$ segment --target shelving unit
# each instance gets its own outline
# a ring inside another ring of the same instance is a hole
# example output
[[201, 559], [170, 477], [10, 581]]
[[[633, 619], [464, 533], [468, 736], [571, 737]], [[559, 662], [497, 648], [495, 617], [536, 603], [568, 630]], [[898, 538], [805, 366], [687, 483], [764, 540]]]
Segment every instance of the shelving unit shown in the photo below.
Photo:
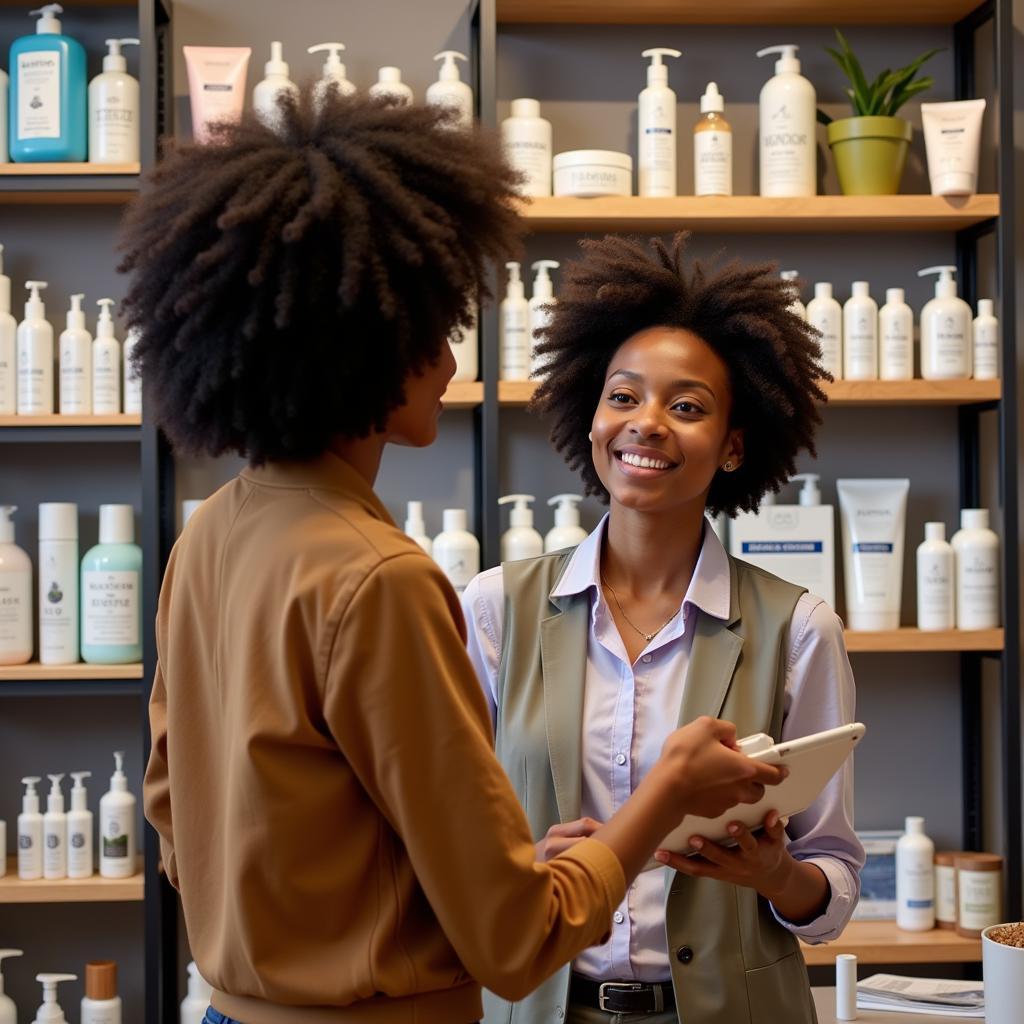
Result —
[[81, 663], [68, 665], [42, 665], [38, 663], [29, 663], [21, 666], [0, 666], [0, 682], [25, 682], [62, 680], [66, 682], [104, 680], [138, 680], [144, 678], [144, 667], [142, 663], [134, 664], [102, 665]]
[[895, 964], [975, 963], [981, 961], [981, 940], [961, 937], [955, 931], [938, 929], [917, 933], [900, 931], [892, 921], [856, 921], [849, 924], [840, 939], [827, 944], [811, 945], [801, 942], [801, 951], [808, 966], [831, 966], [839, 954], [854, 954], [862, 964]]
[[484, 385], [480, 382], [457, 382], [450, 384], [443, 398], [443, 403], [447, 408], [456, 409], [471, 409], [482, 405], [484, 394]]
[[17, 858], [8, 858], [6, 876], [0, 879], [0, 904], [86, 903], [141, 902], [145, 899], [142, 857], [138, 860], [137, 874], [127, 879], [108, 879], [96, 874], [91, 878], [78, 880], [64, 879], [54, 881], [40, 880], [25, 881], [17, 878]]

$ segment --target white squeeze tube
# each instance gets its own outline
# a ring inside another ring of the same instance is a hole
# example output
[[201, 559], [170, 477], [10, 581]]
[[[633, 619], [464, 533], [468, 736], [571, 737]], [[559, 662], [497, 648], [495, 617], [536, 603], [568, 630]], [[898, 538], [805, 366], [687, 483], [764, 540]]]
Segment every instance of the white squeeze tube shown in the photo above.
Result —
[[925, 138], [928, 170], [932, 195], [969, 195], [976, 191], [982, 120], [986, 104], [985, 98], [951, 102], [922, 104], [921, 109]]

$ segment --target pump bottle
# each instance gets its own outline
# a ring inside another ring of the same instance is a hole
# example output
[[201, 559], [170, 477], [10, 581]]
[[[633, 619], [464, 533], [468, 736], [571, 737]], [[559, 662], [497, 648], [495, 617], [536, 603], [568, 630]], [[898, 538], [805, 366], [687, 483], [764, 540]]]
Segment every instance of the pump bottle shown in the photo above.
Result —
[[501, 328], [502, 332], [500, 378], [507, 381], [527, 380], [529, 376], [531, 346], [529, 336], [529, 305], [525, 297], [525, 290], [520, 274], [521, 264], [510, 260], [505, 265], [509, 273], [506, 295], [500, 306]]
[[411, 105], [414, 99], [412, 89], [402, 81], [401, 71], [398, 67], [390, 66], [380, 67], [378, 73], [378, 81], [369, 88], [369, 95], [374, 98], [387, 99], [395, 105]]
[[999, 321], [994, 314], [994, 303], [992, 299], [979, 299], [978, 304], [978, 314], [973, 324], [973, 375], [976, 380], [998, 380], [1000, 373]]
[[64, 879], [67, 875], [67, 819], [61, 784], [64, 774], [49, 774], [51, 785], [47, 800], [47, 810], [44, 816], [44, 877], [48, 880]]
[[679, 58], [683, 55], [676, 49], [660, 47], [643, 51], [641, 56], [652, 59], [647, 71], [647, 87], [640, 92], [638, 103], [638, 195], [644, 197], [672, 197], [677, 195], [676, 112], [676, 94], [668, 85], [668, 68], [663, 62], [663, 57]]
[[814, 85], [800, 74], [801, 66], [797, 57], [798, 45], [786, 44], [764, 48], [756, 53], [759, 58], [776, 52], [781, 55], [775, 65], [775, 76], [767, 81], [760, 93], [759, 123], [760, 135], [760, 195], [776, 197], [810, 197], [816, 194], [816, 95]]
[[821, 366], [832, 375], [835, 380], [842, 379], [843, 373], [842, 307], [834, 297], [832, 283], [818, 282], [815, 286], [814, 299], [807, 305], [807, 320], [821, 335], [819, 342], [822, 351]]
[[924, 631], [938, 631], [954, 629], [955, 621], [954, 594], [954, 550], [945, 538], [945, 524], [941, 522], [927, 522], [925, 526], [925, 536], [916, 553], [917, 587], [917, 619], [918, 629]]
[[47, 282], [30, 281], [25, 284], [30, 294], [25, 306], [25, 318], [17, 327], [17, 414], [22, 415], [52, 415], [54, 406], [53, 369], [53, 329], [45, 318], [45, 308], [39, 292], [47, 287]]
[[582, 501], [582, 496], [574, 494], [561, 494], [548, 499], [548, 505], [555, 508], [554, 517], [555, 525], [544, 537], [544, 552], [547, 553], [573, 547], [583, 542], [588, 536], [587, 532], [581, 527], [579, 506]]
[[807, 321], [807, 310], [802, 301], [800, 296], [799, 285], [799, 272], [795, 270], [788, 270], [780, 272], [780, 279], [791, 283], [793, 299], [788, 308], [789, 311], [803, 320]]
[[877, 303], [870, 297], [868, 281], [854, 281], [852, 287], [852, 294], [845, 304], [843, 310], [843, 328], [844, 378], [851, 380], [874, 380], [878, 378], [878, 314]]
[[132, 358], [140, 333], [137, 328], [133, 328], [128, 331], [122, 348], [123, 352], [123, 411], [127, 414], [142, 415], [142, 382], [139, 374], [133, 365]]
[[346, 65], [341, 61], [340, 54], [345, 48], [345, 44], [338, 42], [327, 42], [308, 47], [307, 52], [311, 54], [325, 51], [328, 55], [322, 69], [322, 75], [314, 87], [314, 102], [318, 109], [322, 104], [327, 90], [333, 88], [342, 96], [352, 95], [357, 91], [355, 85], [347, 78]]
[[694, 127], [694, 154], [695, 192], [697, 196], [713, 195], [728, 196], [733, 194], [732, 147], [732, 135], [731, 126], [724, 116], [724, 101], [715, 82], [709, 82], [700, 102], [701, 118]]
[[989, 528], [989, 513], [987, 509], [961, 509], [961, 528], [952, 536], [951, 545], [954, 550], [955, 578], [955, 611], [957, 628], [968, 630], [997, 628], [1000, 624], [1000, 541], [998, 535]]
[[955, 279], [956, 266], [936, 266], [920, 270], [918, 277], [939, 274], [935, 287], [935, 297], [924, 306], [920, 315], [921, 370], [923, 379], [930, 380], [971, 378], [972, 317], [969, 305], [958, 297]]
[[407, 515], [404, 532], [417, 543], [422, 550], [428, 555], [432, 555], [432, 542], [426, 532], [425, 524], [423, 516], [422, 501], [408, 501], [407, 506]]
[[914, 365], [913, 350], [913, 312], [904, 300], [904, 290], [900, 288], [888, 288], [886, 294], [886, 302], [879, 312], [878, 319], [880, 379], [885, 380], [909, 380], [913, 378]]
[[41, 503], [39, 507], [39, 582], [39, 654], [41, 663], [47, 665], [71, 664], [79, 661], [79, 574], [77, 506], [73, 503]]
[[927, 931], [935, 927], [934, 886], [934, 842], [924, 833], [924, 819], [920, 817], [906, 817], [905, 834], [897, 841], [896, 862], [897, 928], [907, 931]]
[[512, 100], [510, 116], [503, 121], [501, 127], [502, 144], [506, 158], [512, 167], [526, 177], [520, 187], [520, 194], [526, 197], [546, 197], [552, 195], [552, 127], [550, 122], [540, 116], [540, 104], [538, 100], [529, 98], [521, 98]]
[[[15, 529], [12, 517], [18, 506], [0, 506], [0, 665], [19, 665], [30, 661], [33, 651], [32, 563], [26, 552], [15, 544]], [[4, 850], [0, 849], [0, 860], [5, 856]]]
[[38, 974], [35, 979], [43, 985], [43, 1002], [37, 1011], [33, 1024], [67, 1024], [66, 1018], [57, 1000], [57, 984], [63, 981], [76, 981], [78, 976], [70, 974]]
[[94, 869], [93, 813], [87, 809], [87, 791], [82, 781], [93, 774], [87, 771], [71, 772], [74, 782], [71, 792], [71, 808], [67, 816], [68, 848], [68, 877], [72, 879], [81, 879], [93, 877]]
[[115, 771], [111, 778], [111, 788], [100, 800], [100, 875], [107, 878], [125, 878], [133, 876], [136, 872], [136, 798], [127, 789], [127, 779], [123, 770], [124, 752], [114, 752]]
[[103, 72], [90, 82], [88, 92], [89, 126], [89, 162], [100, 164], [122, 164], [137, 163], [140, 158], [139, 114], [140, 110], [139, 82], [127, 73], [127, 62], [121, 51], [122, 46], [140, 44], [136, 38], [106, 39], [108, 52], [103, 61]]
[[457, 117], [452, 126], [466, 129], [470, 128], [472, 124], [474, 100], [472, 90], [468, 84], [462, 81], [456, 60], [468, 61], [467, 57], [460, 52], [452, 50], [444, 50], [434, 56], [434, 61], [443, 61], [439, 73], [438, 81], [429, 86], [426, 92], [426, 102], [431, 105], [453, 108]]
[[503, 562], [537, 557], [543, 553], [544, 542], [542, 537], [534, 528], [534, 519], [531, 504], [535, 499], [534, 495], [519, 494], [505, 495], [497, 500], [499, 505], [511, 504], [510, 527], [501, 537], [501, 556]]
[[11, 997], [5, 994], [2, 967], [4, 959], [11, 957], [18, 957], [23, 955], [23, 951], [16, 949], [0, 949], [0, 1024], [18, 1024], [16, 1005]]
[[22, 811], [18, 818], [18, 877], [23, 880], [34, 880], [43, 878], [44, 867], [43, 860], [43, 817], [39, 810], [40, 802], [36, 786], [41, 781], [41, 777], [26, 777], [21, 780], [26, 789], [22, 802]]
[[538, 260], [531, 265], [535, 273], [529, 305], [530, 375], [536, 375], [542, 370], [546, 361], [537, 354], [537, 346], [545, 340], [544, 335], [538, 336], [537, 331], [544, 331], [552, 320], [556, 303], [553, 290], [553, 286], [549, 271], [558, 269], [560, 265], [558, 261], [550, 260]]
[[277, 125], [280, 115], [278, 103], [281, 97], [289, 94], [297, 98], [299, 90], [289, 77], [289, 65], [283, 58], [283, 47], [281, 41], [271, 41], [271, 57], [265, 64], [265, 77], [255, 86], [253, 94], [253, 108], [258, 117], [269, 127], [273, 128]]
[[433, 556], [457, 592], [461, 593], [479, 571], [480, 559], [480, 547], [477, 538], [467, 530], [467, 512], [463, 509], [445, 509], [443, 513], [443, 531], [434, 539]]
[[187, 964], [188, 980], [187, 995], [181, 1004], [180, 1013], [180, 1024], [203, 1024], [212, 995], [212, 988], [200, 975], [197, 965], [194, 961]]
[[10, 311], [11, 305], [11, 287], [10, 278], [3, 273], [3, 257], [4, 247], [0, 243], [0, 415], [15, 415], [17, 410], [17, 396], [16, 345], [17, 323]]
[[97, 331], [92, 350], [92, 410], [95, 415], [110, 415], [121, 412], [120, 382], [122, 370], [120, 345], [114, 335], [114, 324], [110, 311], [115, 301], [106, 298], [96, 301], [101, 310], [97, 325]]
[[92, 350], [93, 340], [85, 325], [85, 315], [81, 305], [84, 294], [71, 295], [71, 307], [67, 312], [66, 327], [58, 339], [59, 364], [58, 406], [61, 415], [89, 415], [92, 411]]
[[81, 1002], [80, 1024], [122, 1024], [122, 1000], [117, 994], [117, 964], [112, 961], [94, 961], [86, 964], [85, 995]]

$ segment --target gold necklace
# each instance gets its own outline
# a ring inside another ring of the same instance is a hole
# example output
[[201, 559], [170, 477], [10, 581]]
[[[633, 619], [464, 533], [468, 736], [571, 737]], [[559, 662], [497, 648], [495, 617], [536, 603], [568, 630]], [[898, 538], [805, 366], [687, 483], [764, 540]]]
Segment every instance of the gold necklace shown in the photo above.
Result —
[[625, 621], [629, 626], [649, 643], [677, 617], [679, 613], [678, 609], [656, 630], [652, 633], [647, 633], [639, 628], [630, 620], [617, 596], [616, 592], [605, 579], [602, 574], [600, 578], [603, 585], [611, 594], [620, 613]]

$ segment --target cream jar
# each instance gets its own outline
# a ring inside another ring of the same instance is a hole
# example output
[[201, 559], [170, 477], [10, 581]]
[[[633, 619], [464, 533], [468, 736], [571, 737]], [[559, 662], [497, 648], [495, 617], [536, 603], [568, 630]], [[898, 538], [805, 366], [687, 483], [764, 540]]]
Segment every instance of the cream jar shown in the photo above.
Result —
[[553, 161], [555, 195], [588, 198], [607, 196], [630, 196], [632, 192], [632, 157], [628, 154], [614, 151], [594, 150], [566, 151], [556, 155]]

